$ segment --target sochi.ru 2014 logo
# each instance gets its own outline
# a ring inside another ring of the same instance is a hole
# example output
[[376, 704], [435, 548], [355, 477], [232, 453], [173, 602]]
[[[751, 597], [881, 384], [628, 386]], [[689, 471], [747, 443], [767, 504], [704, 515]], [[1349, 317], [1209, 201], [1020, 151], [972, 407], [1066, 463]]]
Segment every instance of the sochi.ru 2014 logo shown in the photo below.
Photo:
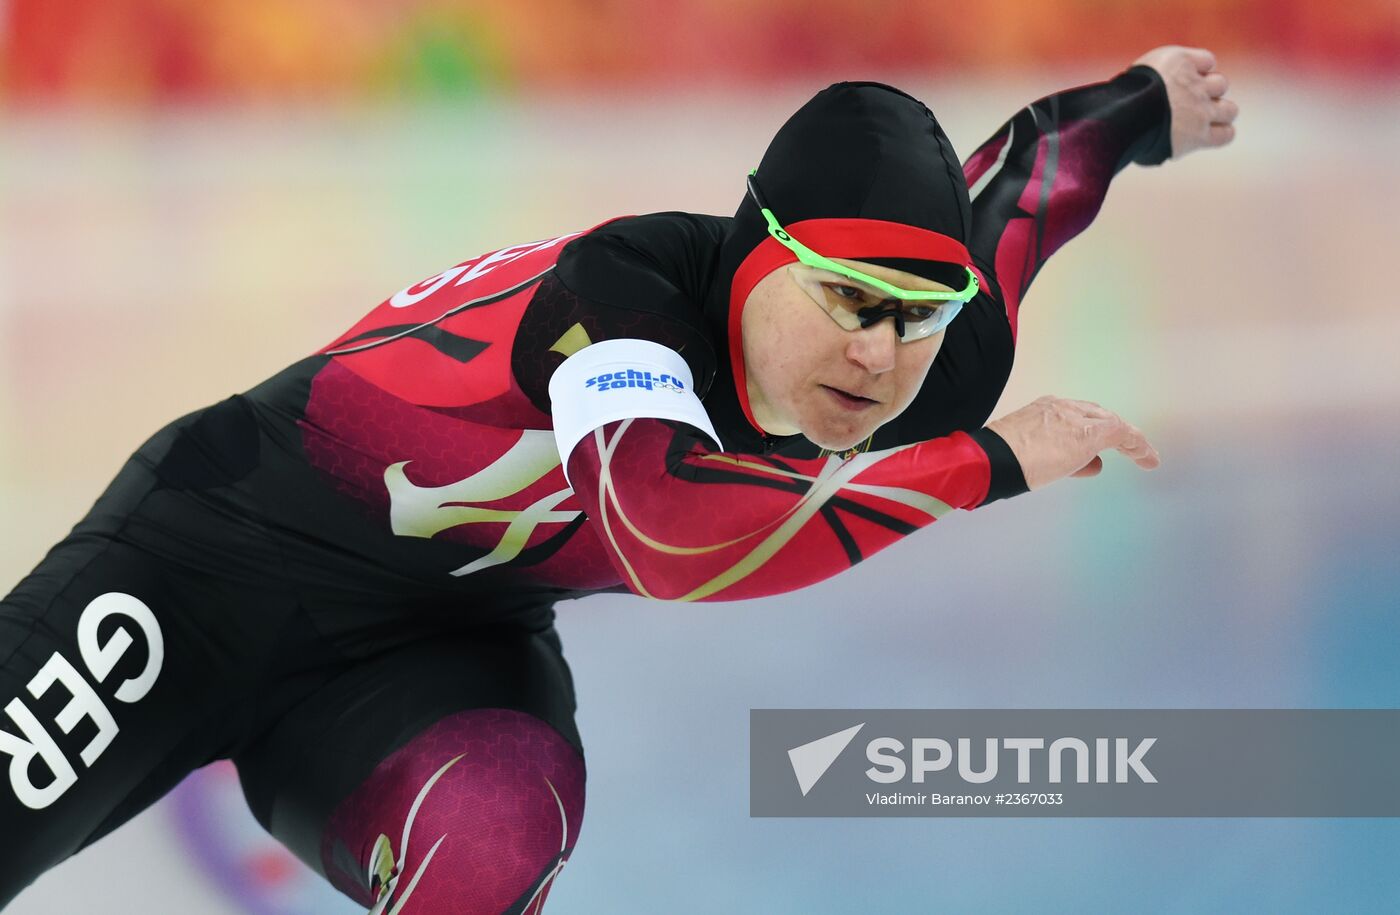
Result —
[[630, 388], [642, 389], [650, 391], [658, 388], [680, 392], [686, 390], [683, 382], [674, 376], [664, 373], [656, 375], [649, 371], [632, 369], [605, 373], [586, 379], [585, 388], [603, 391]]

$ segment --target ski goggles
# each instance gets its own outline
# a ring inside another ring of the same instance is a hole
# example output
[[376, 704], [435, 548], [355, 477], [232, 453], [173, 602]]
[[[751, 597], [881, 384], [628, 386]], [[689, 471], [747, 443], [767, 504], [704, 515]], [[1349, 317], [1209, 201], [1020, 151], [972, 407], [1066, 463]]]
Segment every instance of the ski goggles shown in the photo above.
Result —
[[748, 174], [747, 189], [766, 221], [770, 235], [794, 254], [799, 262], [787, 268], [796, 284], [842, 328], [851, 331], [870, 327], [887, 317], [893, 318], [898, 338], [905, 343], [929, 337], [946, 328], [967, 302], [979, 292], [979, 280], [971, 268], [965, 268], [969, 283], [960, 291], [906, 290], [817, 254], [788, 233], [767, 206], [757, 182], [755, 169]]

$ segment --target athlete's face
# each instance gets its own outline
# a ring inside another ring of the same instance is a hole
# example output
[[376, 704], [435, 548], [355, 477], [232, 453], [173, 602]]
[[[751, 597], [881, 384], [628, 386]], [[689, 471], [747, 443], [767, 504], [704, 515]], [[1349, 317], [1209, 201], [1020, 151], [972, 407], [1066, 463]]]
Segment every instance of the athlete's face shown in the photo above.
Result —
[[[769, 273], [753, 287], [745, 304], [742, 319], [742, 337], [749, 403], [757, 423], [770, 435], [788, 435], [800, 432], [820, 447], [841, 451], [860, 444], [878, 427], [904, 412], [918, 391], [943, 340], [944, 331], [909, 343], [900, 343], [893, 319], [882, 319], [871, 327], [852, 331], [844, 330], [801, 289], [785, 266]], [[947, 290], [946, 286], [911, 274], [862, 262], [835, 258], [839, 262], [904, 289]]]

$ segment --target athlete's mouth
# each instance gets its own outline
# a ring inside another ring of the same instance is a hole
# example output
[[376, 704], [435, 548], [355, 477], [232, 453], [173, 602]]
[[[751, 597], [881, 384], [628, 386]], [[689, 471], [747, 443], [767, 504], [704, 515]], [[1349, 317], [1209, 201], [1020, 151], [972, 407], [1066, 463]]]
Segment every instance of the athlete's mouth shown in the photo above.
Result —
[[862, 410], [878, 404], [879, 401], [860, 395], [851, 393], [844, 390], [827, 385], [820, 385], [830, 393], [837, 402], [847, 409], [856, 410]]

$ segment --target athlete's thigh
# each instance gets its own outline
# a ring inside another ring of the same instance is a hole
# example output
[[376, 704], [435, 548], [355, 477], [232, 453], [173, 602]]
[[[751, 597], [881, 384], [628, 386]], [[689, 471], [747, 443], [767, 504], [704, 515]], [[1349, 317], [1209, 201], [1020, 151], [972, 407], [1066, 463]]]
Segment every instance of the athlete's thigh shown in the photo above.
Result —
[[60, 544], [0, 607], [0, 790], [0, 906], [43, 872], [143, 809], [231, 741], [232, 698], [220, 673], [220, 657], [209, 652], [212, 640], [190, 624], [189, 590], [178, 582], [179, 575], [143, 551], [119, 542], [77, 539]]
[[369, 906], [389, 892], [402, 913], [449, 911], [457, 913], [519, 911], [538, 905], [576, 840], [583, 810], [584, 765], [575, 724], [572, 682], [553, 628], [535, 634], [514, 628], [426, 639], [361, 662], [313, 693], [235, 760], [252, 810], [270, 832], [357, 902]]

